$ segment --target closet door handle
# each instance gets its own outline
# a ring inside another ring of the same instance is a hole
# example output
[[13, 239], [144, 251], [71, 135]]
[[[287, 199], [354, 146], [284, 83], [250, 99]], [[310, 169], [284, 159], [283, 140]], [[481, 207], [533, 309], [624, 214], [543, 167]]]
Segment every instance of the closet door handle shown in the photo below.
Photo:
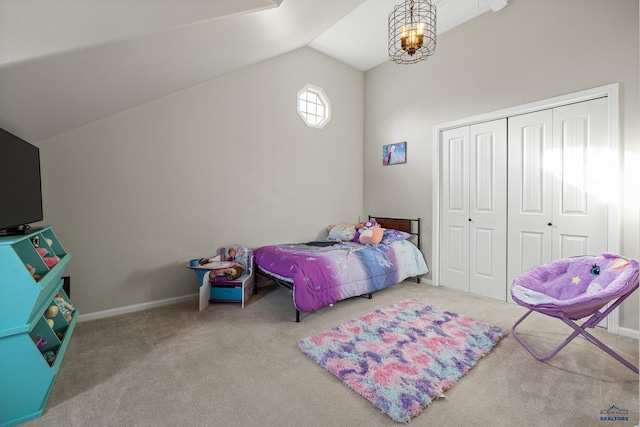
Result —
[[548, 226], [552, 226], [553, 225], [550, 221], [548, 224]]

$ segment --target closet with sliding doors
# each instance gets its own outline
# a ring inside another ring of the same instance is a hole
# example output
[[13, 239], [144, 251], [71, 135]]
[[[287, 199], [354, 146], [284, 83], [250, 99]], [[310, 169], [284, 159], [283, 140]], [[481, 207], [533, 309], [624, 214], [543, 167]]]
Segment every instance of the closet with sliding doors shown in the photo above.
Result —
[[617, 156], [617, 84], [490, 114], [476, 118], [435, 127], [437, 162], [434, 189], [438, 203], [434, 211], [434, 264], [438, 266], [433, 283], [504, 301], [510, 300], [509, 286], [513, 279], [532, 266], [560, 258], [588, 254], [597, 255], [605, 251], [617, 252], [617, 182], [619, 170]]

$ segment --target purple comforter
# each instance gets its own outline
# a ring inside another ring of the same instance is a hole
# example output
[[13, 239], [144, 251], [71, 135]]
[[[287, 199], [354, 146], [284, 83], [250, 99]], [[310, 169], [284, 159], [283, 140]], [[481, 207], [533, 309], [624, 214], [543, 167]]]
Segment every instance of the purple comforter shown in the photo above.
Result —
[[300, 311], [309, 312], [346, 298], [371, 293], [398, 283], [408, 278], [428, 274], [428, 268], [422, 254], [415, 245], [406, 240], [399, 240], [386, 245], [363, 245], [352, 243], [345, 243], [324, 247], [309, 246], [305, 244], [289, 244], [265, 246], [255, 250], [255, 261], [260, 269], [292, 284], [294, 305]]

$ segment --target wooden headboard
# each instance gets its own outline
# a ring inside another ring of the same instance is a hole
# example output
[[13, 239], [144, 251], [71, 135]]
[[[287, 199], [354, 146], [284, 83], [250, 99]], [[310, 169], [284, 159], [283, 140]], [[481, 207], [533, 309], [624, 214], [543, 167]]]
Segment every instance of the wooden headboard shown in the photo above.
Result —
[[421, 219], [396, 218], [380, 217], [373, 215], [369, 215], [369, 220], [374, 219], [381, 227], [385, 228], [398, 230], [406, 232], [414, 236], [416, 236], [417, 244], [416, 246], [421, 249], [420, 237], [421, 231]]

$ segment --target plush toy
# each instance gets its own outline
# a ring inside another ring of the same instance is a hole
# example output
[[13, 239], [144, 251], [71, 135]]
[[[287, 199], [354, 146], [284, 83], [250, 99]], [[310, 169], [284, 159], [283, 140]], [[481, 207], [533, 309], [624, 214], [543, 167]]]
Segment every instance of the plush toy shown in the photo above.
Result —
[[384, 229], [374, 220], [368, 220], [357, 225], [357, 230], [355, 238], [355, 241], [362, 244], [379, 244], [382, 240], [384, 233]]
[[49, 253], [47, 249], [39, 247], [36, 247], [36, 250], [43, 260], [49, 269], [53, 268], [60, 261], [59, 257], [55, 256], [48, 256]]
[[45, 316], [48, 318], [52, 318], [56, 316], [59, 312], [59, 309], [57, 305], [53, 305], [49, 307], [48, 307], [46, 311], [45, 312]]
[[56, 355], [55, 351], [49, 350], [43, 353], [42, 354], [46, 361], [49, 365], [50, 366], [52, 366], [55, 361]]
[[40, 351], [41, 351], [44, 346], [48, 343], [47, 341], [43, 339], [41, 335], [36, 335], [31, 337], [34, 343]]
[[[40, 246], [40, 236], [38, 235], [32, 236], [30, 240], [35, 248], [39, 248]], [[44, 239], [48, 246], [51, 247], [53, 243], [53, 240], [48, 238], [44, 237]]]
[[54, 302], [66, 320], [70, 322], [72, 318], [72, 314], [75, 310], [75, 307], [65, 300], [63, 295], [61, 293], [57, 293], [54, 298]]
[[36, 275], [36, 271], [35, 267], [34, 267], [29, 264], [25, 264], [26, 267], [34, 279], [34, 280], [39, 281], [41, 280], [41, 276], [37, 274]]
[[327, 227], [328, 235], [327, 240], [340, 241], [345, 242], [354, 240], [356, 234], [356, 230], [354, 226], [350, 224], [341, 224], [337, 225], [331, 225]]
[[217, 270], [213, 270], [212, 273], [216, 278], [219, 277], [226, 276], [226, 280], [230, 281], [235, 280], [243, 274], [244, 270], [244, 266], [238, 263], [234, 263], [231, 267]]
[[51, 257], [44, 257], [43, 259], [48, 268], [50, 269], [57, 265], [60, 260], [59, 257], [55, 256]]

